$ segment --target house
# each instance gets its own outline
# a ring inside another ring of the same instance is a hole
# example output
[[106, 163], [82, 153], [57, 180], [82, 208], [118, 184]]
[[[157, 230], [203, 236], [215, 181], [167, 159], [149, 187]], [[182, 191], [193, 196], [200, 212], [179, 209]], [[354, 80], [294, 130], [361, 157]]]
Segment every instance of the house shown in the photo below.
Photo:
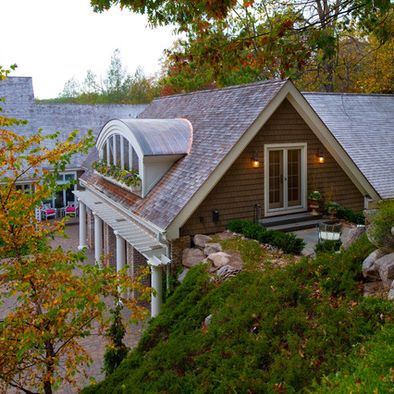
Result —
[[163, 273], [168, 271], [170, 263], [179, 261], [181, 251], [190, 245], [192, 235], [199, 233], [213, 233], [224, 229], [229, 220], [236, 218], [264, 220], [288, 215], [302, 215], [308, 211], [307, 196], [312, 190], [319, 190], [326, 200], [334, 200], [344, 206], [356, 210], [372, 207], [380, 200], [394, 198], [394, 97], [389, 95], [375, 95], [300, 93], [290, 80], [275, 80], [155, 99], [136, 119], [114, 119], [105, 124], [98, 136], [95, 151], [91, 153], [86, 163], [86, 171], [79, 181], [85, 190], [75, 192], [80, 202], [80, 248], [87, 246], [94, 248], [97, 262], [104, 255], [109, 263], [121, 270], [126, 260], [133, 276], [139, 266], [149, 264], [151, 268], [151, 285], [156, 291], [152, 296], [152, 315], [156, 316], [160, 309]]
[[[9, 77], [0, 82], [0, 97], [6, 100], [0, 104], [4, 115], [28, 121], [28, 125], [14, 126], [13, 131], [26, 135], [32, 134], [39, 129], [43, 129], [43, 134], [50, 134], [60, 130], [60, 139], [66, 140], [70, 131], [77, 130], [83, 135], [90, 129], [97, 135], [102, 125], [114, 117], [120, 117], [135, 118], [147, 105], [90, 105], [45, 103], [35, 102], [32, 77]], [[77, 181], [82, 173], [82, 164], [85, 159], [83, 154], [73, 156], [72, 161], [60, 175], [58, 183], [67, 183], [71, 181]], [[72, 190], [77, 190], [77, 182], [69, 188], [57, 192], [49, 203], [55, 208], [62, 208], [75, 199]], [[33, 180], [28, 177], [18, 182], [17, 187], [24, 190], [30, 189]]]

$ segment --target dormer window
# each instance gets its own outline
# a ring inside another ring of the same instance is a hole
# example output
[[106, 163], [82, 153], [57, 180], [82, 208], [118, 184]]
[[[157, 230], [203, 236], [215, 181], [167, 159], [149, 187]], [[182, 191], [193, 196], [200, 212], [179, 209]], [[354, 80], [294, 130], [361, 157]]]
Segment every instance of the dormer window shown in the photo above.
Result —
[[107, 123], [100, 133], [96, 144], [100, 160], [94, 166], [95, 170], [100, 174], [116, 184], [144, 197], [163, 176], [176, 161], [190, 152], [192, 140], [192, 127], [190, 122], [184, 119], [129, 119], [125, 120], [113, 120]]

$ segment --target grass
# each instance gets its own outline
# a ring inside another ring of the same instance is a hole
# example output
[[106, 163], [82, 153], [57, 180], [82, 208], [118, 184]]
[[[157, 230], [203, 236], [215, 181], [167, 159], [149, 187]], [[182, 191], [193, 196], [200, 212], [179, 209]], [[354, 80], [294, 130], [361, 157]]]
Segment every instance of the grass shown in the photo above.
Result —
[[245, 239], [239, 236], [235, 236], [234, 238], [226, 239], [220, 239], [215, 235], [212, 242], [220, 243], [224, 251], [238, 251], [240, 254], [244, 262], [244, 268], [246, 271], [265, 270], [272, 267], [272, 262], [280, 258], [283, 261], [287, 264], [298, 260], [296, 257], [291, 255], [281, 255], [267, 251], [257, 240]]

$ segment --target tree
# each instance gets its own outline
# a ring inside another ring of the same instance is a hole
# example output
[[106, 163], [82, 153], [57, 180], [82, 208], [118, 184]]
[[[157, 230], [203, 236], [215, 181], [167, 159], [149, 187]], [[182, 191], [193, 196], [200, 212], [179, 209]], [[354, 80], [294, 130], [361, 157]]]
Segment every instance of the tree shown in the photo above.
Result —
[[103, 82], [99, 81], [93, 71], [88, 70], [84, 80], [81, 84], [73, 78], [66, 82], [64, 89], [57, 99], [51, 100], [45, 100], [52, 102], [68, 102], [86, 104], [105, 104], [109, 103], [128, 104], [141, 104], [151, 102], [153, 98], [157, 96], [159, 92], [158, 87], [154, 78], [146, 77], [142, 69], [138, 67], [133, 75], [128, 74], [122, 63], [119, 49], [115, 49], [111, 58], [107, 72]]
[[[101, 269], [83, 264], [84, 252], [73, 252], [50, 248], [47, 240], [64, 231], [64, 222], [40, 222], [35, 216], [35, 209], [60, 187], [55, 183], [58, 173], [63, 170], [74, 153], [86, 153], [92, 142], [91, 134], [79, 139], [76, 132], [72, 132], [66, 141], [59, 141], [57, 133], [45, 136], [39, 131], [29, 136], [20, 135], [8, 129], [23, 122], [0, 115], [0, 301], [13, 305], [0, 323], [0, 392], [11, 386], [26, 393], [43, 392], [49, 394], [62, 383], [76, 384], [75, 375], [77, 370], [83, 371], [90, 361], [90, 357], [79, 341], [95, 332], [104, 333], [110, 324], [105, 301], [120, 299], [132, 312], [133, 320], [145, 317], [145, 309], [135, 300], [123, 298], [128, 289], [137, 289], [143, 297], [148, 295], [148, 290], [140, 282], [129, 277], [126, 272], [117, 273], [109, 268]], [[26, 178], [33, 180], [34, 193], [27, 193], [17, 188], [16, 183]], [[0, 78], [4, 79], [7, 72], [0, 68]]]
[[[147, 15], [152, 26], [175, 23], [180, 31], [185, 32], [187, 38], [182, 40], [176, 51], [170, 51], [166, 62], [171, 67], [164, 69], [165, 78], [164, 85], [167, 91], [177, 91], [180, 84], [185, 83], [183, 91], [200, 84], [200, 89], [209, 85], [222, 86], [227, 83], [225, 75], [230, 74], [230, 81], [242, 82], [278, 76], [298, 79], [307, 70], [311, 68], [318, 71], [320, 83], [320, 90], [331, 91], [335, 89], [335, 76], [338, 45], [343, 33], [356, 30], [366, 34], [374, 34], [382, 44], [392, 36], [393, 16], [393, 6], [389, 0], [286, 0], [279, 2], [272, 0], [233, 1], [205, 0], [150, 0], [142, 2], [134, 0], [92, 0], [93, 9], [100, 12], [116, 4]], [[175, 74], [180, 72], [179, 79]]]

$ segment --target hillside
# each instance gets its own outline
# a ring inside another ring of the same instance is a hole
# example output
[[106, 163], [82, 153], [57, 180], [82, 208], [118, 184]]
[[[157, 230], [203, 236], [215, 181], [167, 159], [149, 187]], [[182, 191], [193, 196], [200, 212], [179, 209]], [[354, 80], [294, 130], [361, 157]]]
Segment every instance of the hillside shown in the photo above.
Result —
[[[361, 238], [348, 251], [335, 255], [321, 255], [313, 260], [305, 259], [281, 269], [273, 268], [268, 264], [265, 269], [250, 269], [223, 283], [213, 282], [204, 265], [194, 267], [166, 303], [160, 316], [152, 321], [138, 346], [112, 375], [99, 385], [84, 389], [85, 393], [132, 393], [160, 392], [164, 393], [297, 392], [307, 388], [313, 392], [324, 390], [318, 384], [322, 377], [344, 369], [348, 382], [362, 365], [360, 347], [367, 339], [372, 353], [380, 352], [393, 337], [393, 305], [389, 302], [374, 298], [363, 298], [360, 292], [360, 271], [362, 259], [373, 249], [366, 238]], [[390, 387], [389, 370], [393, 357], [380, 358], [372, 356], [372, 360], [380, 360], [380, 365], [371, 381], [384, 391]], [[332, 376], [324, 380], [327, 385], [326, 392], [333, 392], [338, 385]], [[380, 346], [373, 347], [376, 333]], [[363, 376], [357, 376], [357, 382], [362, 382]], [[382, 381], [380, 375], [387, 376]], [[380, 333], [382, 326], [385, 334]]]

